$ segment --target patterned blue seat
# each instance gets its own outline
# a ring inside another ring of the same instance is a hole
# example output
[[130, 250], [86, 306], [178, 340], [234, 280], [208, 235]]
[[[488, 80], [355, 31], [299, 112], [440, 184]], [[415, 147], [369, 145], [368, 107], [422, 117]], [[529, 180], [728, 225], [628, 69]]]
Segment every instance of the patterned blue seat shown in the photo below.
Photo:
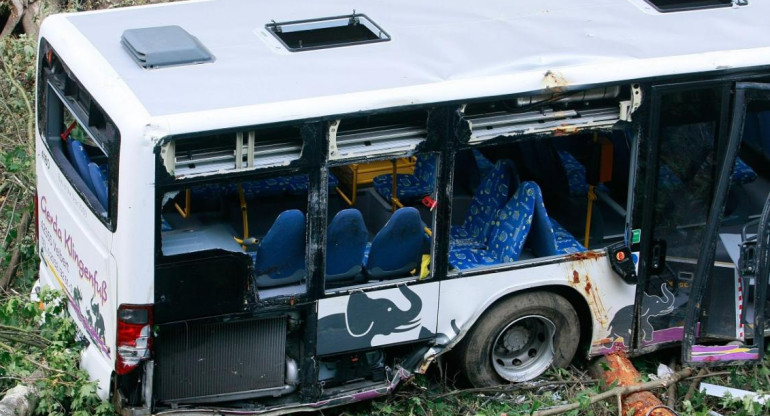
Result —
[[412, 207], [406, 207], [396, 210], [386, 224], [373, 239], [365, 264], [366, 273], [373, 279], [386, 279], [406, 276], [412, 269], [419, 269], [422, 254], [423, 240], [423, 226], [418, 210]]
[[558, 154], [567, 175], [569, 194], [572, 196], [586, 196], [589, 190], [589, 185], [586, 180], [586, 168], [570, 153], [564, 150], [557, 150]]
[[507, 263], [515, 261], [519, 258], [532, 225], [532, 218], [535, 210], [536, 194], [540, 190], [534, 182], [527, 181], [522, 183], [511, 199], [498, 213], [495, 219], [489, 242], [489, 246], [485, 249], [465, 247], [451, 247], [449, 254], [449, 262], [452, 267], [461, 270], [473, 268], [480, 266]]
[[[415, 165], [414, 174], [397, 174], [397, 196], [402, 201], [418, 199], [433, 193], [435, 188], [436, 166], [436, 157], [432, 154], [426, 155], [419, 155]], [[373, 180], [373, 185], [376, 191], [384, 198], [388, 201], [391, 201], [393, 178], [392, 174], [378, 175]]]
[[367, 245], [368, 233], [361, 212], [356, 209], [344, 209], [337, 213], [328, 227], [326, 259], [326, 282], [340, 282], [352, 280], [362, 275], [364, 251]]
[[[296, 195], [302, 195], [307, 193], [308, 187], [308, 176], [303, 174], [301, 175], [285, 176], [242, 182], [245, 199], [249, 199], [287, 194]], [[224, 195], [237, 195], [238, 191], [238, 187], [237, 183], [229, 183], [225, 184], [209, 184], [197, 186], [192, 189], [193, 196], [197, 198], [220, 198]], [[328, 185], [330, 190], [338, 186], [339, 181], [333, 174], [329, 173]]]
[[556, 254], [566, 254], [586, 251], [586, 248], [570, 233], [560, 224], [554, 219], [550, 218], [551, 226], [553, 230], [556, 246]]
[[513, 163], [508, 159], [498, 161], [482, 181], [475, 191], [463, 225], [451, 227], [451, 245], [455, 247], [466, 247], [481, 248], [485, 247], [492, 230], [492, 223], [497, 213], [507, 202], [510, 190], [518, 188], [518, 180]]
[[300, 282], [305, 276], [305, 216], [300, 210], [286, 210], [279, 215], [261, 242], [257, 249], [254, 266], [255, 270], [257, 287], [262, 288], [286, 285]]
[[106, 177], [104, 177], [100, 168], [96, 163], [92, 162], [88, 166], [89, 170], [89, 174], [93, 185], [94, 192], [105, 210], [107, 209], [108, 205], [108, 185]]
[[526, 243], [536, 257], [567, 254], [586, 250], [566, 229], [548, 216], [543, 202], [541, 190], [535, 182], [523, 182], [512, 198], [499, 213], [495, 221], [488, 249], [450, 246], [449, 262], [452, 267], [461, 270], [484, 266], [513, 262], [518, 259]]
[[494, 168], [494, 164], [485, 157], [480, 151], [476, 149], [472, 149], [472, 152], [481, 176], [484, 177]]
[[746, 184], [752, 182], [757, 179], [758, 175], [753, 169], [740, 158], [738, 157], [735, 163], [731, 179], [734, 184]]

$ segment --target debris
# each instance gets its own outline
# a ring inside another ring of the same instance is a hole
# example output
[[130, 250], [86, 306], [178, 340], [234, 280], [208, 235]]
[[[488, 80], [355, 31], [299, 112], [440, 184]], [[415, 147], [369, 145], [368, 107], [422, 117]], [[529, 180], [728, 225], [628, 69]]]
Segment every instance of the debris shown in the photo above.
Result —
[[[605, 392], [590, 396], [589, 403], [594, 403], [608, 399], [624, 397], [623, 404], [624, 410], [617, 414], [641, 416], [648, 414], [652, 416], [667, 416], [676, 414], [667, 408], [653, 395], [647, 391], [654, 388], [667, 387], [678, 382], [682, 379], [690, 376], [692, 372], [690, 368], [685, 368], [664, 379], [637, 384], [639, 374], [622, 352], [603, 357], [610, 363], [610, 369], [614, 364], [616, 369], [624, 369], [620, 371], [608, 371], [615, 375], [612, 380], [604, 379], [609, 384], [618, 380], [617, 386]], [[547, 416], [560, 414], [581, 408], [582, 403], [571, 403], [566, 405], [553, 407], [534, 412], [533, 416]], [[636, 397], [640, 392], [649, 394], [657, 402], [641, 409], [631, 406], [636, 402], [631, 402], [629, 398]], [[631, 382], [627, 385], [621, 384]]]
[[708, 395], [721, 398], [727, 396], [738, 399], [750, 398], [755, 402], [763, 404], [767, 404], [770, 399], [770, 395], [764, 394], [760, 394], [751, 391], [727, 387], [717, 385], [708, 383], [701, 383], [700, 387], [700, 391]]

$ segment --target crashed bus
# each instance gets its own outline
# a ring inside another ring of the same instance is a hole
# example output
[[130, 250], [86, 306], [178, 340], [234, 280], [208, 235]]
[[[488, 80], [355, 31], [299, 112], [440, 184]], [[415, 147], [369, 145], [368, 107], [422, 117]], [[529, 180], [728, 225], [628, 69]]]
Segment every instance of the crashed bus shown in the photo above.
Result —
[[635, 355], [680, 344], [684, 362], [695, 365], [751, 363], [762, 359], [767, 280], [770, 173], [770, 5], [765, 2], [626, 0], [491, 1], [472, 9], [464, 2], [262, 2], [232, 0], [190, 2], [51, 16], [41, 24], [37, 69], [36, 152], [40, 285], [63, 289], [84, 346], [81, 365], [124, 414], [255, 414], [315, 410], [385, 395], [444, 355], [455, 362], [477, 387], [532, 380], [552, 367], [617, 351]]

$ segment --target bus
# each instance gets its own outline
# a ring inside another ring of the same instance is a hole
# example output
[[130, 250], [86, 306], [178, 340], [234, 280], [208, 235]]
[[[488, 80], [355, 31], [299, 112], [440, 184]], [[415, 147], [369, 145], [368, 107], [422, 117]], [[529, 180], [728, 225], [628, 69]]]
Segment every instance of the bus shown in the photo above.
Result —
[[637, 355], [680, 344], [686, 365], [749, 364], [763, 359], [768, 275], [770, 204], [770, 4], [761, 1], [605, 0], [489, 1], [475, 7], [453, 0], [437, 2], [336, 0], [324, 2], [226, 0], [188, 2], [50, 16], [41, 25], [37, 67], [36, 152], [40, 285], [64, 290], [83, 345], [81, 365], [99, 385], [99, 394], [127, 414], [277, 414], [326, 408], [385, 395], [441, 358], [453, 361], [476, 387], [526, 381], [580, 357], [587, 359], [615, 352]]

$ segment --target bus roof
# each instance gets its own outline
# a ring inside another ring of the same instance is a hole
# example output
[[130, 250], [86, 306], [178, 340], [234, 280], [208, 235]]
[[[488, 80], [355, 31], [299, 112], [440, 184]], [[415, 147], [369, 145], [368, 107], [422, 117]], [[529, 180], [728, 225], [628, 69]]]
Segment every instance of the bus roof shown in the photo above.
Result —
[[[770, 2], [753, 0], [748, 5], [661, 14], [642, 0], [551, 0], [529, 1], [493, 0], [477, 3], [460, 0], [441, 0], [428, 3], [409, 0], [355, 1], [349, 0], [312, 1], [290, 0], [280, 1], [224, 0], [187, 2], [65, 15], [50, 19], [58, 34], [74, 28], [90, 52], [103, 57], [91, 65], [108, 65], [104, 73], [117, 74], [151, 117], [195, 116], [235, 108], [250, 108], [263, 116], [261, 122], [290, 120], [415, 104], [459, 100], [562, 87], [770, 64]], [[390, 41], [295, 52], [288, 51], [266, 29], [266, 24], [352, 14], [365, 14], [390, 36]], [[213, 62], [143, 70], [120, 43], [124, 30], [176, 24], [198, 39], [215, 58]], [[75, 52], [62, 56], [68, 62], [79, 55]]]

